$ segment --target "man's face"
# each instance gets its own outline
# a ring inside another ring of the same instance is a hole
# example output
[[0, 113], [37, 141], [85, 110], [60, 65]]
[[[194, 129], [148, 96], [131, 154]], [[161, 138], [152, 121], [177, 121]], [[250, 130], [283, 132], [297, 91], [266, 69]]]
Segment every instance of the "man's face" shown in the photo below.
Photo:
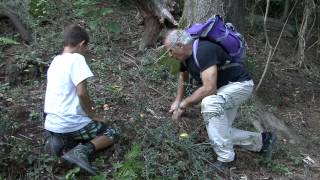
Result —
[[173, 48], [171, 45], [172, 44], [165, 43], [166, 50], [167, 49], [169, 49], [169, 56], [170, 56], [180, 61], [185, 61], [188, 57], [188, 52], [186, 47], [180, 44], [176, 44]]

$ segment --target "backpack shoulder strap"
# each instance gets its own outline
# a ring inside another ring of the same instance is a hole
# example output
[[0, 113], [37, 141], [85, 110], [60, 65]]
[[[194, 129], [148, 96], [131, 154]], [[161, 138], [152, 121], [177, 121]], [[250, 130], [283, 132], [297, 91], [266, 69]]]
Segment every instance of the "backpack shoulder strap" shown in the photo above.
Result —
[[196, 39], [193, 44], [192, 53], [193, 51], [193, 58], [198, 69], [200, 69], [199, 60], [198, 62], [197, 56], [197, 52], [199, 44], [199, 39]]

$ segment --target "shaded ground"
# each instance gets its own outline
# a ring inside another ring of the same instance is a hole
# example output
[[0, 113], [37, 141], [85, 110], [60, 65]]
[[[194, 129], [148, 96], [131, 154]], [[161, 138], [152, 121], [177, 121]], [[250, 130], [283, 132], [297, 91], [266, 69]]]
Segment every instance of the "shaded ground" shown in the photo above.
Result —
[[[200, 116], [199, 107], [195, 107], [189, 110], [181, 122], [171, 124], [170, 116], [167, 112], [169, 106], [174, 97], [176, 78], [168, 72], [168, 68], [160, 63], [157, 58], [160, 53], [155, 50], [151, 50], [142, 55], [137, 53], [138, 46], [142, 29], [136, 22], [135, 16], [137, 12], [134, 8], [129, 9], [123, 7], [113, 6], [114, 13], [107, 16], [105, 21], [115, 21], [121, 25], [123, 31], [119, 34], [91, 31], [93, 45], [90, 45], [90, 53], [86, 56], [89, 64], [95, 75], [90, 84], [90, 89], [97, 108], [98, 113], [105, 115], [108, 124], [120, 128], [122, 133], [120, 142], [110, 149], [99, 153], [94, 161], [94, 165], [109, 178], [125, 177], [115, 173], [124, 170], [115, 166], [118, 162], [123, 165], [127, 162], [125, 156], [130, 150], [133, 144], [140, 144], [143, 152], [140, 158], [145, 163], [142, 177], [152, 179], [157, 177], [182, 179], [193, 176], [197, 179], [202, 179], [208, 165], [215, 161], [215, 155], [208, 142], [207, 135]], [[6, 132], [0, 139], [0, 158], [1, 176], [10, 179], [52, 179], [66, 177], [72, 167], [62, 162], [50, 159], [42, 153], [43, 137], [44, 133], [42, 113], [45, 88], [45, 66], [34, 63], [33, 59], [37, 58], [45, 63], [49, 61], [50, 57], [61, 48], [59, 44], [60, 34], [47, 35], [43, 45], [39, 42], [33, 46], [20, 45], [3, 47], [1, 55], [0, 76], [8, 75], [8, 66], [20, 60], [24, 60], [21, 66], [15, 67], [18, 71], [14, 71], [17, 75], [13, 75], [15, 84], [7, 84], [7, 77], [0, 80], [1, 133]], [[244, 179], [305, 179], [306, 177], [302, 159], [308, 155], [313, 159], [319, 161], [320, 157], [317, 151], [320, 147], [320, 123], [318, 122], [320, 113], [319, 100], [319, 80], [313, 77], [306, 76], [306, 72], [299, 70], [295, 67], [286, 69], [293, 61], [286, 58], [292, 53], [287, 47], [294, 43], [292, 39], [285, 39], [271, 65], [270, 69], [258, 95], [267, 104], [268, 110], [280, 119], [284, 120], [286, 124], [298, 136], [300, 141], [295, 144], [290, 144], [287, 139], [281, 137], [279, 149], [275, 155], [274, 163], [267, 165], [261, 164], [261, 156], [237, 148], [238, 158], [234, 167], [230, 172], [218, 175], [223, 178]], [[258, 82], [265, 60], [263, 34], [257, 33], [248, 38], [250, 60], [254, 60], [256, 65], [254, 73], [255, 81]], [[255, 103], [249, 103], [242, 107], [236, 125], [248, 129], [253, 128], [247, 118], [252, 118], [251, 113]], [[61, 30], [61, 24], [66, 24], [70, 21], [65, 19], [62, 23], [55, 23], [44, 25], [41, 30], [49, 32]], [[190, 136], [190, 141], [180, 141], [178, 135], [183, 132], [187, 132]], [[315, 169], [310, 172], [311, 179], [320, 179], [319, 174]], [[83, 173], [74, 173], [80, 180], [89, 178]], [[50, 48], [47, 43], [52, 39], [56, 39]], [[105, 104], [109, 104], [110, 110], [102, 110]], [[70, 19], [74, 22], [78, 22], [82, 19]], [[140, 161], [136, 160], [133, 166], [137, 166]], [[41, 37], [46, 33], [36, 34]], [[30, 64], [41, 68], [33, 68]]]

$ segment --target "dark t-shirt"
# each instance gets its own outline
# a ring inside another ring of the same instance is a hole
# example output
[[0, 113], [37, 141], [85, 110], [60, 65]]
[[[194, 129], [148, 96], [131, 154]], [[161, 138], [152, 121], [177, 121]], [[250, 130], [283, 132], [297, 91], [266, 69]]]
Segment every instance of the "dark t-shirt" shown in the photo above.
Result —
[[[224, 65], [227, 60], [230, 60], [230, 56], [227, 54], [223, 48], [215, 43], [204, 40], [200, 40], [197, 52], [197, 58], [199, 63], [200, 69], [197, 66], [193, 57], [193, 54], [183, 63], [180, 64], [180, 72], [188, 71], [195, 80], [200, 84], [202, 84], [202, 81], [200, 77], [200, 73], [210, 67], [214, 65], [220, 66]], [[251, 80], [250, 76], [244, 65], [235, 66], [225, 69], [218, 69], [217, 86], [218, 88], [231, 82], [242, 82], [247, 80]]]

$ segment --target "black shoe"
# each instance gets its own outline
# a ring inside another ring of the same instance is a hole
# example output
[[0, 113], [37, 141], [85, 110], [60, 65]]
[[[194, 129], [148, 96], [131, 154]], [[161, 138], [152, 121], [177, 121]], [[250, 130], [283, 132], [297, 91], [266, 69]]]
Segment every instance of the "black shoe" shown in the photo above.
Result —
[[276, 134], [269, 132], [263, 132], [262, 135], [262, 147], [260, 152], [263, 156], [266, 161], [271, 161], [272, 159], [272, 155], [276, 146], [277, 140]]
[[224, 171], [231, 168], [233, 164], [234, 161], [229, 162], [225, 162], [217, 161], [213, 163], [209, 168], [210, 175], [211, 173], [215, 173], [222, 172]]
[[62, 153], [62, 151], [64, 147], [64, 142], [62, 138], [62, 137], [56, 135], [52, 135], [52, 134], [48, 136], [45, 142], [44, 149], [45, 152], [53, 156], [57, 156], [59, 157]]
[[90, 147], [80, 144], [62, 156], [62, 158], [69, 162], [70, 162], [77, 165], [88, 172], [92, 175], [96, 175], [96, 173], [89, 163], [88, 158], [89, 155], [91, 150], [88, 148]]

